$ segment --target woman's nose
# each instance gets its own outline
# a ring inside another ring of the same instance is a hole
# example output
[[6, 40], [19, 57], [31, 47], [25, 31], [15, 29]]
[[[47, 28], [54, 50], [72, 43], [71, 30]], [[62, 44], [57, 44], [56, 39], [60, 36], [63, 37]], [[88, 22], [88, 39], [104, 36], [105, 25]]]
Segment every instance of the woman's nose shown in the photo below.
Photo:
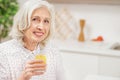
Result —
[[37, 28], [42, 29], [43, 29], [44, 25], [41, 21], [37, 26]]

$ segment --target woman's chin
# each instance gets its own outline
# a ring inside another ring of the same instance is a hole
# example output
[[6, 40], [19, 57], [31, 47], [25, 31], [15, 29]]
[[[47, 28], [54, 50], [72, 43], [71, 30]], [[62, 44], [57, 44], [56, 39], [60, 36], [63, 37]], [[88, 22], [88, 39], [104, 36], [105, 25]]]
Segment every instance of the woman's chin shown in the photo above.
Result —
[[44, 39], [40, 38], [33, 38], [33, 41], [38, 43], [39, 42], [40, 42]]

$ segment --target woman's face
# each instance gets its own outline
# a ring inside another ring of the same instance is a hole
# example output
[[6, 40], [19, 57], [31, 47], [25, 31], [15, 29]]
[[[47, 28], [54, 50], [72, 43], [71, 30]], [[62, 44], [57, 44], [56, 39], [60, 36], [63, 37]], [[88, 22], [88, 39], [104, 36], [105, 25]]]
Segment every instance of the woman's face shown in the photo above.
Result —
[[50, 30], [51, 23], [50, 19], [51, 21], [50, 17], [51, 18], [50, 14], [47, 8], [43, 7], [42, 7], [40, 8], [39, 8], [33, 11], [31, 18], [31, 22], [30, 27], [29, 29], [25, 30], [24, 35], [26, 36], [24, 38], [28, 40], [26, 41], [40, 42], [45, 39], [48, 35]]

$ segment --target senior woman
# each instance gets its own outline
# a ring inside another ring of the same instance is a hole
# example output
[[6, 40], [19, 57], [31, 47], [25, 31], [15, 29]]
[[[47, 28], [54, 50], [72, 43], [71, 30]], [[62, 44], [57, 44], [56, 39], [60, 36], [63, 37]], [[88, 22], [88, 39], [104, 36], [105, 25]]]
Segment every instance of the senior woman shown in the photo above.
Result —
[[[53, 31], [54, 25], [54, 10], [52, 5], [46, 1], [42, 0], [28, 0], [20, 9], [17, 13], [14, 18], [13, 26], [11, 31], [10, 34], [10, 35], [14, 38], [6, 42], [0, 44], [0, 80], [64, 80], [64, 72], [61, 60], [60, 55], [57, 49], [54, 47], [49, 39], [50, 39]], [[47, 60], [45, 64], [42, 60], [36, 60], [35, 57], [37, 54], [41, 54], [42, 53], [46, 56]]]

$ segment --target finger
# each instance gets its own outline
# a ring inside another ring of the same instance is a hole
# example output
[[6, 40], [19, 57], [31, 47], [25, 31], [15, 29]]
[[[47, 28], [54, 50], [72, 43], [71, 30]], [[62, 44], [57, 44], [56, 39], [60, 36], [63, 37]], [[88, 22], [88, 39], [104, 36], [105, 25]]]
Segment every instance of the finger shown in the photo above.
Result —
[[32, 68], [26, 69], [26, 72], [30, 72], [41, 71], [45, 71], [47, 69], [44, 67], [42, 68]]
[[32, 61], [28, 61], [28, 64], [40, 63], [43, 63], [43, 60], [30, 60]]
[[27, 69], [23, 71], [24, 73], [24, 74], [25, 77], [29, 77], [29, 79], [32, 75], [33, 77], [33, 72]]
[[28, 76], [38, 75], [42, 75], [46, 70], [43, 68], [40, 69], [36, 68], [34, 69], [29, 69], [25, 70], [25, 75]]
[[26, 65], [25, 70], [27, 72], [40, 71], [45, 71], [46, 69], [46, 65], [44, 64], [37, 64], [29, 65], [30, 64]]
[[36, 71], [38, 72], [33, 72], [32, 76], [39, 75], [45, 74], [43, 73], [45, 72], [40, 72]]
[[24, 73], [25, 79], [29, 80], [27, 79], [29, 79], [33, 76], [37, 75], [41, 75], [45, 73], [43, 72], [26, 72]]
[[46, 64], [42, 64], [44, 63], [40, 64], [31, 64], [33, 65], [28, 64], [25, 66], [25, 70], [27, 68], [41, 68], [46, 67]]

